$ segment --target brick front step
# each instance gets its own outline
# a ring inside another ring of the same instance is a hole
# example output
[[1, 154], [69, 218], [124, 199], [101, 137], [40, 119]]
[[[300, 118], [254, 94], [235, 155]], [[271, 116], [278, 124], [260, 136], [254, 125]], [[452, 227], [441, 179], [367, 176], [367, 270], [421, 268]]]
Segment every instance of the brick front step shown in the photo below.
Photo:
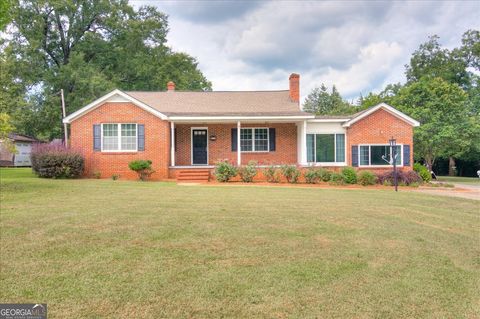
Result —
[[210, 174], [210, 170], [182, 170], [178, 172], [177, 177], [177, 181], [209, 181]]

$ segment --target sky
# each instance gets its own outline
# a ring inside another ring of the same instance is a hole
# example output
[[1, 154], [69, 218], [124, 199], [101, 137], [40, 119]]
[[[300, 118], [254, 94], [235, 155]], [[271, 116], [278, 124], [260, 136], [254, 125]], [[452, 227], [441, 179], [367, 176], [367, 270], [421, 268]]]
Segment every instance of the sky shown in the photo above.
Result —
[[168, 44], [173, 50], [185, 52], [198, 59], [200, 69], [213, 86], [213, 90], [277, 90], [288, 89], [288, 76], [294, 72], [300, 74], [301, 95], [303, 100], [312, 89], [324, 83], [328, 86], [335, 84], [343, 97], [353, 102], [362, 94], [381, 91], [388, 83], [405, 82], [405, 67], [414, 51], [432, 35], [438, 35], [442, 45], [448, 48], [459, 47], [463, 33], [469, 29], [480, 29], [480, 1], [453, 1], [449, 2], [431, 1], [281, 1], [160, 1], [134, 0], [129, 2], [136, 7], [143, 5], [153, 5], [169, 16]]

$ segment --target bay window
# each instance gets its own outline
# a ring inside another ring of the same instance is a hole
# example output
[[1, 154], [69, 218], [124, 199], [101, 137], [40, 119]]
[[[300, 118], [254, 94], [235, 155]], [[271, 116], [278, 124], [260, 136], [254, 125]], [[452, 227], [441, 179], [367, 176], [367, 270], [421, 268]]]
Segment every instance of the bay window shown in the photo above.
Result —
[[241, 128], [240, 133], [240, 144], [242, 152], [267, 152], [269, 149], [269, 132], [268, 128]]
[[307, 134], [306, 138], [307, 144], [307, 162], [327, 163], [334, 162], [341, 163], [345, 162], [345, 134]]
[[[391, 157], [391, 149], [392, 149], [390, 145], [360, 145], [359, 154], [359, 162], [360, 166], [382, 166], [393, 165], [389, 163]], [[395, 148], [397, 156], [396, 159], [396, 165], [402, 165], [402, 145], [396, 145]]]
[[106, 123], [107, 124], [102, 124], [102, 151], [137, 151], [137, 124]]

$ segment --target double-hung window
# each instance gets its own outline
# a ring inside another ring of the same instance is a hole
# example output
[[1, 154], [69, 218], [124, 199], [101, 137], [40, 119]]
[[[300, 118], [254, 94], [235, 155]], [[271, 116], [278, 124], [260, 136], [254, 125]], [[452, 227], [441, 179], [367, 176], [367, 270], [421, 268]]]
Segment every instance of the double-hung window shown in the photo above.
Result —
[[313, 163], [326, 163], [333, 162], [341, 163], [345, 162], [345, 134], [307, 134], [307, 161]]
[[106, 124], [102, 124], [102, 151], [137, 151], [137, 124], [104, 123]]
[[269, 152], [269, 132], [268, 128], [240, 128], [240, 144], [242, 152]]
[[[383, 166], [390, 165], [392, 153], [392, 147], [389, 145], [360, 145], [359, 154], [359, 162], [360, 166]], [[402, 165], [402, 145], [395, 145], [396, 155], [396, 165]]]

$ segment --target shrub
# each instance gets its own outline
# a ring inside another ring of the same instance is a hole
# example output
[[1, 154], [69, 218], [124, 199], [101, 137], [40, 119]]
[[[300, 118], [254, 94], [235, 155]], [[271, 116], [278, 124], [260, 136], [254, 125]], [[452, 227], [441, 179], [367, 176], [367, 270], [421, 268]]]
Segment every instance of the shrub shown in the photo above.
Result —
[[84, 165], [84, 159], [82, 155], [66, 147], [60, 142], [51, 142], [53, 143], [39, 144], [34, 144], [32, 147], [31, 157], [32, 169], [34, 173], [40, 177], [49, 178], [77, 178], [83, 173]]
[[342, 169], [342, 174], [344, 177], [344, 179], [345, 183], [350, 184], [356, 184], [357, 182], [357, 174], [354, 168], [350, 167], [346, 167]]
[[330, 183], [333, 184], [337, 185], [341, 185], [345, 184], [345, 178], [343, 174], [335, 172], [332, 172], [330, 178]]
[[250, 161], [247, 165], [239, 168], [238, 172], [242, 181], [247, 183], [252, 182], [254, 178], [257, 174], [257, 170], [256, 165], [258, 164], [254, 161]]
[[263, 173], [267, 181], [267, 182], [274, 183], [279, 183], [280, 181], [280, 174], [281, 174], [278, 168], [272, 165], [268, 167], [263, 170]]
[[324, 168], [322, 168], [318, 170], [318, 175], [320, 179], [324, 182], [326, 182], [330, 181], [332, 172]]
[[318, 170], [311, 168], [310, 168], [304, 172], [304, 176], [306, 183], [310, 184], [314, 184], [318, 183], [319, 179], [320, 179], [319, 172]]
[[281, 171], [283, 175], [286, 179], [288, 183], [297, 183], [299, 178], [301, 174], [300, 170], [295, 166], [293, 165], [285, 165], [281, 167]]
[[118, 174], [113, 174], [111, 177], [113, 181], [114, 179], [114, 181], [120, 178], [120, 175]]
[[376, 183], [377, 181], [377, 177], [373, 172], [365, 170], [366, 171], [360, 171], [357, 178], [358, 183], [364, 186], [377, 184]]
[[224, 161], [220, 161], [216, 163], [215, 172], [215, 176], [218, 182], [227, 182], [232, 178], [236, 176], [238, 172], [236, 167], [235, 167], [226, 160]]
[[423, 181], [427, 183], [431, 181], [431, 174], [428, 169], [428, 168], [423, 165], [419, 163], [415, 163], [413, 166], [414, 171], [415, 171], [419, 174]]
[[[397, 170], [397, 177], [398, 185], [409, 185], [413, 183], [418, 183], [422, 182], [422, 179], [417, 172], [413, 171], [403, 171], [399, 170], [398, 172]], [[378, 175], [378, 181], [380, 184], [387, 185], [394, 185], [394, 173], [393, 171], [389, 171], [382, 174]]]
[[99, 171], [95, 171], [92, 173], [92, 177], [96, 179], [100, 179], [101, 177], [101, 173]]
[[151, 168], [152, 161], [148, 160], [134, 160], [129, 163], [129, 168], [134, 171], [138, 174], [140, 180], [143, 181], [147, 180], [155, 171]]

